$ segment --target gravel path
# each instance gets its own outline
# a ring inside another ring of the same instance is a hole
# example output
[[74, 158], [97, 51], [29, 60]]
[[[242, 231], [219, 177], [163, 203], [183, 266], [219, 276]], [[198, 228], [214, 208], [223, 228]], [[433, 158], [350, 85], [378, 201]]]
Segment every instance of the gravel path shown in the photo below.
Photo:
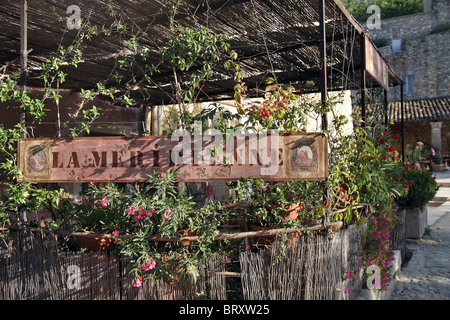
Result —
[[412, 240], [408, 239], [407, 248], [413, 251], [412, 257], [407, 266], [402, 269], [397, 277], [397, 281], [391, 297], [392, 300], [450, 300], [450, 211], [440, 218], [436, 223], [429, 227], [432, 232], [428, 235], [424, 235], [422, 239]]

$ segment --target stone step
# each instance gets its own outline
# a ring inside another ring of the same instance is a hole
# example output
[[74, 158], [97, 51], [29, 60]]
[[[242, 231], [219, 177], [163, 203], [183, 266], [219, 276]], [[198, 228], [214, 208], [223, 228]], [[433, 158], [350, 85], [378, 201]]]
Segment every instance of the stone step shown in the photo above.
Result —
[[432, 200], [434, 201], [429, 201], [428, 204], [428, 206], [433, 207], [437, 207], [445, 203], [446, 202], [448, 201], [436, 201]]
[[448, 201], [448, 197], [446, 196], [438, 196], [434, 197], [432, 201], [440, 202], [444, 202]]

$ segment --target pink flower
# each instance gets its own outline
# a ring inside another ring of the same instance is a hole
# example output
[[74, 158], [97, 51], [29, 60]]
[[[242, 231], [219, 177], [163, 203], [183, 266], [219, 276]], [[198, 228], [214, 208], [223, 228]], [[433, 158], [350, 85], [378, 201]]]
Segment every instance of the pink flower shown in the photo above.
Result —
[[352, 293], [351, 292], [351, 289], [349, 288], [347, 288], [345, 292], [348, 294]]
[[310, 209], [314, 209], [314, 206], [310, 205]]
[[90, 187], [94, 186], [94, 182], [90, 181], [92, 182], [89, 182], [88, 186]]
[[146, 212], [147, 217], [152, 217], [152, 216], [155, 211], [155, 209], [153, 208]]
[[228, 257], [225, 257], [226, 262], [230, 262], [232, 260]]
[[250, 247], [250, 245], [246, 245], [246, 249], [249, 249]]
[[424, 146], [424, 143], [422, 142], [417, 142], [417, 145], [422, 146]]
[[140, 268], [145, 271], [147, 271], [155, 268], [156, 264], [155, 260], [153, 259], [152, 258], [151, 263], [144, 263], [140, 265]]
[[171, 213], [171, 209], [169, 207], [168, 209], [164, 215], [164, 219], [167, 220], [169, 220], [171, 218], [169, 214]]
[[127, 214], [129, 215], [133, 215], [135, 213], [134, 208], [133, 206], [129, 206], [127, 210]]
[[136, 213], [134, 216], [135, 216], [136, 220], [140, 220], [143, 219], [143, 216], [140, 215]]
[[112, 232], [112, 234], [114, 237], [118, 237], [119, 236], [119, 232], [120, 231], [116, 230]]
[[145, 271], [149, 270], [148, 266], [146, 266], [148, 265], [144, 263], [140, 265], [140, 268]]
[[135, 287], [141, 287], [143, 279], [141, 278], [143, 277], [139, 278], [136, 279], [134, 284], [132, 285]]
[[101, 202], [102, 206], [106, 207], [108, 204], [108, 200], [106, 196], [101, 200]]
[[421, 164], [420, 163], [416, 163], [415, 166], [419, 169], [421, 169]]
[[139, 212], [135, 215], [138, 220], [138, 217], [139, 215], [139, 219], [145, 218], [147, 215], [147, 214], [143, 208], [141, 206]]
[[432, 155], [435, 156], [436, 154], [435, 150], [432, 148], [431, 149]]

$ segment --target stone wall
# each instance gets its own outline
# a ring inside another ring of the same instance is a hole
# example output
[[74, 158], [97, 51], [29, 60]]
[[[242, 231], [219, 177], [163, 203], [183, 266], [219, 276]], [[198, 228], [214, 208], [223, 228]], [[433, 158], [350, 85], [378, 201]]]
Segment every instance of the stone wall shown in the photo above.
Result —
[[[409, 144], [414, 147], [418, 141], [423, 142], [427, 146], [432, 147], [431, 138], [432, 140], [431, 131], [431, 125], [429, 121], [419, 121], [415, 122], [405, 122], [405, 146]], [[441, 135], [442, 155], [449, 157], [450, 155], [450, 120], [443, 120], [442, 123], [441, 131]], [[395, 150], [401, 151], [401, 123], [397, 123], [391, 126], [392, 133], [397, 135], [399, 137], [394, 141], [393, 146]]]
[[[432, 0], [432, 11], [382, 20], [380, 29], [369, 30], [369, 35], [375, 43], [385, 42], [385, 46], [379, 48], [380, 52], [388, 61], [394, 72], [400, 76], [412, 76], [413, 93], [404, 93], [404, 98], [408, 100], [446, 96], [450, 95], [450, 57], [448, 53], [450, 49], [450, 30], [444, 30], [437, 32], [439, 27], [448, 22], [450, 18], [450, 0]], [[400, 88], [390, 89], [389, 97], [390, 101], [400, 101]], [[402, 39], [402, 52], [392, 52], [392, 43], [393, 39]]]
[[[380, 52], [389, 62], [394, 71], [400, 76], [412, 76], [413, 89], [412, 93], [404, 93], [405, 100], [409, 100], [427, 98], [448, 96], [450, 92], [450, 74], [448, 71], [450, 67], [450, 56], [448, 53], [450, 49], [450, 45], [448, 39], [450, 39], [450, 31], [446, 31], [403, 42], [403, 47], [401, 52], [392, 52], [392, 47], [388, 46], [380, 48]], [[391, 101], [396, 101], [400, 100], [400, 87], [391, 88], [389, 93]]]

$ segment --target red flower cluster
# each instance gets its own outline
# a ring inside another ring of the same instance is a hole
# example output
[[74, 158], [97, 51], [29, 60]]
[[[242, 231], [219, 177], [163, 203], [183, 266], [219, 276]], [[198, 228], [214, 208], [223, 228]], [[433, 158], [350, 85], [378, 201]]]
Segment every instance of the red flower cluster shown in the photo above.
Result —
[[204, 199], [208, 198], [213, 196], [214, 194], [212, 186], [209, 185], [204, 187]]
[[384, 131], [382, 137], [378, 136], [376, 138], [377, 141], [379, 141], [380, 145], [384, 145], [384, 150], [390, 153], [388, 155], [384, 155], [380, 158], [384, 161], [388, 159], [388, 156], [392, 161], [399, 160], [401, 159], [397, 158], [396, 157], [396, 151], [394, 151], [393, 146], [389, 145], [389, 141], [393, 140], [397, 137], [395, 134], [390, 137], [388, 131]]

